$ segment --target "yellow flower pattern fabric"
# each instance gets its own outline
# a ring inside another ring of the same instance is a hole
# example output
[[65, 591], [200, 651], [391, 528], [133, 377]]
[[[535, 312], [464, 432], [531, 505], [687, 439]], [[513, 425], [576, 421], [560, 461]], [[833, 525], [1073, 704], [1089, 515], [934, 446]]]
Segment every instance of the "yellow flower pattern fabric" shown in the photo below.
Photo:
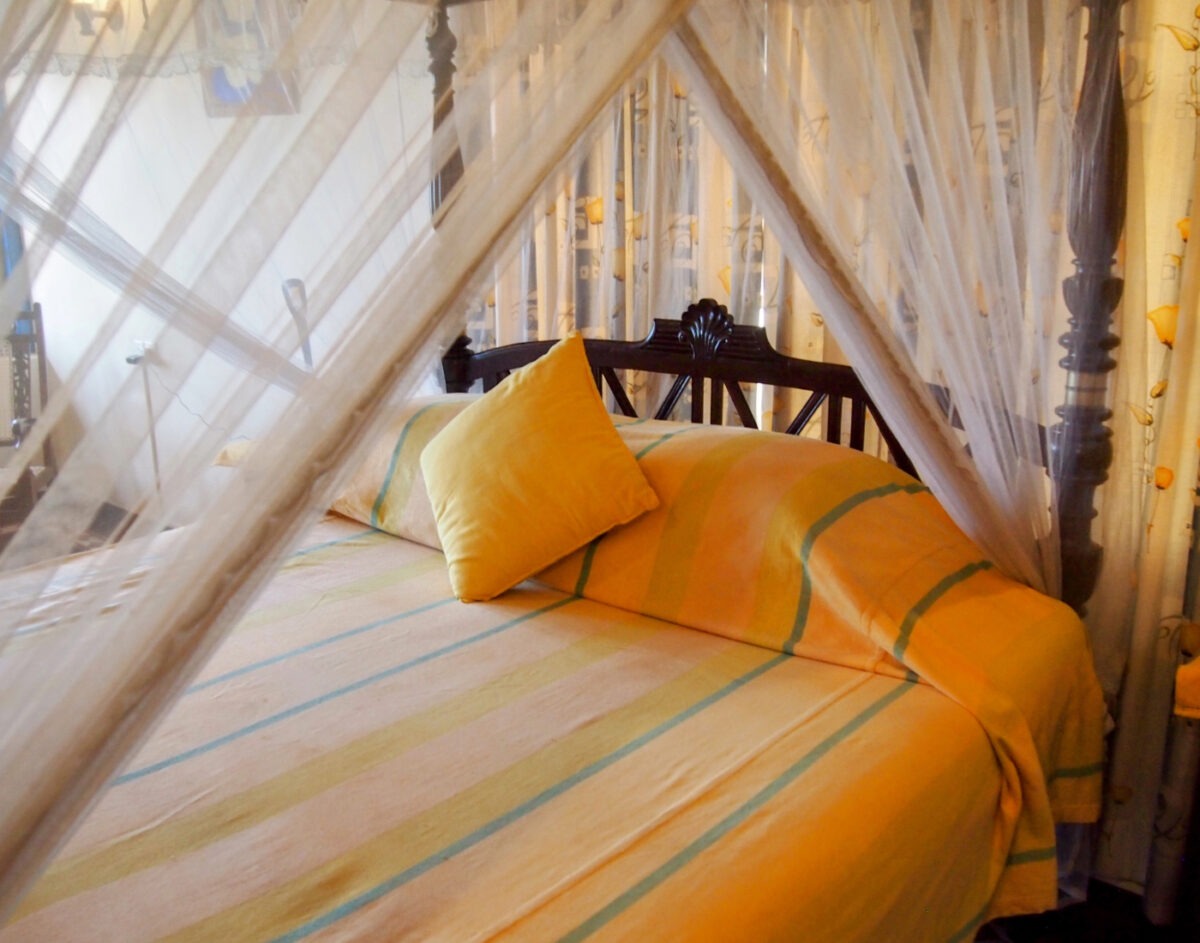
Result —
[[1153, 326], [1159, 342], [1169, 348], [1173, 348], [1178, 325], [1179, 311], [1179, 305], [1175, 304], [1160, 305], [1148, 313], [1147, 317]]
[[1174, 713], [1180, 716], [1191, 719], [1200, 719], [1200, 658], [1196, 658], [1181, 665], [1176, 671], [1174, 705]]

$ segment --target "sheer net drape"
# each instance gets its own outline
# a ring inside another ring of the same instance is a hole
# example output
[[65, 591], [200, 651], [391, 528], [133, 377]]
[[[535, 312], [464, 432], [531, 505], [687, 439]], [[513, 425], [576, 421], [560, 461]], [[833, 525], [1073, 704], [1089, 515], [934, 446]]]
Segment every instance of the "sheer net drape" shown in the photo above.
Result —
[[[24, 271], [49, 320], [70, 325], [48, 341], [67, 354], [67, 335], [79, 331], [50, 404], [3, 477], [9, 485], [48, 435], [61, 439], [59, 475], [4, 551], [0, 758], [7, 775], [0, 807], [0, 898], [10, 904], [94, 793], [209, 651], [337, 483], [338, 472], [391, 398], [411, 387], [443, 338], [446, 313], [461, 308], [522, 210], [575, 148], [604, 103], [651, 52], [682, 5], [667, 3], [537, 5], [513, 21], [479, 66], [480, 97], [460, 101], [456, 123], [483, 143], [433, 228], [427, 201], [432, 168], [443, 166], [458, 143], [447, 125], [431, 136], [427, 86], [412, 63], [425, 61], [426, 8], [381, 0], [348, 0], [296, 9], [261, 73], [248, 78], [204, 69], [167, 78], [118, 63], [113, 78], [38, 66], [62, 44], [77, 45], [77, 22], [68, 4], [45, 2], [7, 8], [2, 55], [10, 65], [5, 88], [3, 202], [27, 232]], [[211, 2], [158, 6], [138, 27], [137, 55], [160, 54], [194, 32]], [[59, 556], [81, 544], [96, 513], [109, 505], [129, 511], [109, 552], [78, 558], [71, 591]], [[353, 27], [353, 54], [344, 64], [304, 69], [302, 53], [348, 25]], [[236, 473], [210, 467], [221, 444], [240, 435], [258, 440], [251, 459]], [[303, 331], [280, 287], [290, 278], [304, 281]], [[125, 359], [136, 342], [150, 341], [149, 355], [133, 366]], [[543, 58], [536, 80], [520, 73], [535, 48]], [[112, 25], [97, 21], [97, 43]]]
[[837, 339], [895, 425], [905, 429], [920, 471], [953, 515], [1010, 573], [1053, 591], [1059, 583], [1057, 546], [1038, 429], [1053, 422], [1052, 407], [1061, 393], [1053, 342], [1064, 248], [1063, 216], [1081, 13], [1069, 4], [746, 4], [698, 4], [667, 50], [701, 100], [715, 133], [784, 246]]
[[1186, 607], [1186, 568], [1195, 548], [1195, 496], [1200, 425], [1197, 314], [1200, 291], [1200, 249], [1192, 229], [1200, 196], [1197, 156], [1200, 104], [1195, 75], [1200, 62], [1200, 24], [1195, 5], [1171, 0], [1133, 4], [1126, 12], [1126, 94], [1130, 124], [1130, 182], [1125, 244], [1125, 297], [1117, 332], [1121, 335], [1113, 405], [1114, 455], [1112, 474], [1100, 496], [1099, 540], [1105, 547], [1104, 571], [1089, 614], [1101, 677], [1122, 686], [1108, 785], [1105, 818], [1098, 845], [1098, 874], [1108, 881], [1146, 893], [1149, 911], [1158, 919], [1169, 918], [1182, 863], [1195, 782], [1196, 724], [1178, 720], [1172, 744], [1167, 740], [1174, 672], [1179, 660], [1182, 630], [1198, 616]]
[[[7, 489], [48, 438], [58, 447], [58, 476], [0, 557], [0, 766], [7, 774], [0, 800], [0, 904], [9, 904], [160, 710], [210, 650], [338, 482], [339, 472], [391, 401], [425, 380], [433, 357], [478, 298], [535, 315], [538, 332], [561, 333], [564, 311], [579, 312], [578, 280], [545, 262], [571, 226], [598, 237], [600, 296], [589, 297], [590, 323], [639, 337], [638, 318], [675, 310], [673, 293], [708, 289], [676, 271], [637, 285], [611, 274], [663, 251], [671, 233], [712, 214], [712, 180], [696, 180], [694, 205], [616, 189], [635, 161], [639, 78], [662, 118], [698, 115], [716, 147], [731, 166], [731, 229], [763, 223], [779, 242], [779, 280], [790, 265], [945, 506], [1009, 573], [1053, 592], [1059, 584], [1052, 490], [1042, 464], [1040, 427], [1050, 426], [1065, 383], [1059, 368], [1069, 155], [1084, 11], [1067, 0], [933, 3], [613, 1], [501, 5], [459, 52], [454, 121], [432, 132], [425, 6], [386, 0], [256, 4], [281, 15], [250, 24], [263, 39], [251, 58], [213, 56], [182, 69], [216, 0], [154, 5], [128, 15], [119, 39], [103, 19], [88, 40], [69, 3], [9, 4], [0, 25], [5, 101], [0, 202], [25, 229], [28, 250], [0, 300], [12, 313], [32, 294], [46, 312], [56, 391], [29, 439], [0, 475]], [[428, 183], [458, 149], [466, 167], [457, 189], [431, 218]], [[126, 512], [105, 553], [61, 558], [94, 540], [91, 521], [112, 507]], [[729, 298], [761, 297], [770, 258], [730, 273]], [[210, 465], [221, 445], [239, 437], [258, 445], [238, 472]], [[652, 168], [642, 179], [652, 192], [664, 184]], [[671, 72], [651, 62], [660, 47]]]
[[[640, 340], [649, 334], [655, 317], [675, 317], [701, 297], [715, 298], [740, 322], [763, 326], [779, 351], [819, 361], [828, 352], [822, 318], [751, 197], [745, 192], [682, 80], [657, 57], [608, 105], [608, 115], [575, 168], [561, 175], [559, 186], [548, 188], [545, 204], [531, 209], [510, 264], [497, 271], [468, 313], [466, 329], [477, 349], [535, 338], [558, 337], [575, 328], [592, 337]], [[785, 429], [804, 400], [781, 391], [750, 390], [752, 407], [762, 427]], [[645, 376], [627, 377], [631, 400], [643, 411], [658, 406]], [[464, 44], [480, 25], [463, 18]]]

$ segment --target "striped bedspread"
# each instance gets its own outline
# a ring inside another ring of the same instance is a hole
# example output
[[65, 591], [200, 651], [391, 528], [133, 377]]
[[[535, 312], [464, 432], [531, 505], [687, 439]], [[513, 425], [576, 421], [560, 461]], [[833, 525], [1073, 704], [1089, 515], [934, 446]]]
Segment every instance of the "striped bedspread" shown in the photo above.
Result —
[[439, 553], [330, 515], [323, 520], [105, 795], [0, 935], [0, 941], [474, 940], [969, 940], [991, 908], [1009, 848], [996, 848], [1003, 776], [993, 742], [972, 713], [927, 683], [825, 663], [678, 626], [529, 583], [487, 604], [454, 602]]

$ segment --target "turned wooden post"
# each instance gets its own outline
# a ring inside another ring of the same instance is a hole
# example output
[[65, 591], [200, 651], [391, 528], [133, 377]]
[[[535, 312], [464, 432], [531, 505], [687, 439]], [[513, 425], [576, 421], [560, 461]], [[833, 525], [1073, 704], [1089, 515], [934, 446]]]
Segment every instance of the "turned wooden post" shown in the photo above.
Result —
[[1117, 366], [1112, 354], [1120, 340], [1111, 331], [1112, 315], [1122, 295], [1123, 280], [1111, 274], [1126, 209], [1127, 133], [1118, 60], [1120, 0], [1084, 0], [1090, 15], [1084, 76], [1075, 128], [1068, 233], [1076, 272], [1062, 284], [1071, 328], [1059, 340], [1068, 353], [1059, 363], [1067, 372], [1065, 402], [1055, 410], [1060, 421], [1049, 430], [1050, 466], [1055, 486], [1061, 547], [1063, 599], [1081, 614], [1095, 586], [1103, 551], [1091, 538], [1095, 490], [1106, 480], [1113, 453], [1108, 402], [1108, 374]]
[[443, 355], [441, 360], [444, 384], [447, 393], [468, 393], [473, 382], [469, 373], [471, 358], [475, 355], [470, 346], [472, 342], [468, 336], [460, 335]]
[[[430, 22], [426, 43], [430, 56], [429, 71], [433, 77], [433, 125], [434, 134], [452, 116], [454, 100], [452, 78], [456, 70], [453, 59], [457, 41], [449, 24], [447, 0], [438, 0]], [[441, 166], [435, 168], [430, 190], [431, 211], [436, 219], [440, 207], [463, 173], [463, 163], [460, 151], [457, 144], [450, 155]]]

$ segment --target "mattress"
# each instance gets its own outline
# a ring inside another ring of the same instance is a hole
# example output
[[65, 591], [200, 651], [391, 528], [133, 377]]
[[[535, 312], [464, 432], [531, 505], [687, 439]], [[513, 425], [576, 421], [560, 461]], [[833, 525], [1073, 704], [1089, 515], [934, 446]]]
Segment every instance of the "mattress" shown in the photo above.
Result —
[[453, 599], [440, 553], [331, 514], [321, 521], [103, 796], [0, 934], [0, 941], [277, 940], [967, 940], [997, 905], [1004, 870], [1017, 864], [1002, 745], [971, 710], [925, 681], [815, 660], [674, 624], [530, 582], [488, 603], [463, 604]]

